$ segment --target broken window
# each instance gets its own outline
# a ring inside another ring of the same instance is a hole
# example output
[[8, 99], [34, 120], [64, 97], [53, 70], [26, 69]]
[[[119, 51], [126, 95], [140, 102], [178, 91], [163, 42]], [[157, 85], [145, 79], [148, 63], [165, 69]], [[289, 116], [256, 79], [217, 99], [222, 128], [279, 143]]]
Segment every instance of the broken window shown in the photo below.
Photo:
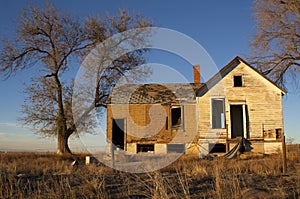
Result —
[[215, 129], [225, 128], [225, 113], [224, 99], [212, 99], [212, 128]]
[[142, 152], [153, 152], [154, 150], [154, 144], [137, 144], [137, 153]]
[[179, 127], [183, 125], [183, 108], [181, 107], [172, 107], [171, 110], [171, 118], [172, 124], [171, 122], [172, 127]]
[[242, 76], [234, 76], [234, 87], [242, 87]]
[[276, 139], [278, 139], [282, 137], [282, 129], [281, 128], [277, 128], [276, 130], [275, 128], [276, 134]]

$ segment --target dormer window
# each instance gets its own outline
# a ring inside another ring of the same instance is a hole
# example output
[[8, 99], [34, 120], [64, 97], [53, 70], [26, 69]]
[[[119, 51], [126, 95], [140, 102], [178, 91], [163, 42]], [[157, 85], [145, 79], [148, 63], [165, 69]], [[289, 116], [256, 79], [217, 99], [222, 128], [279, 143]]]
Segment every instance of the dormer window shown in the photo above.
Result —
[[234, 87], [242, 87], [242, 76], [234, 76], [233, 81], [234, 79]]

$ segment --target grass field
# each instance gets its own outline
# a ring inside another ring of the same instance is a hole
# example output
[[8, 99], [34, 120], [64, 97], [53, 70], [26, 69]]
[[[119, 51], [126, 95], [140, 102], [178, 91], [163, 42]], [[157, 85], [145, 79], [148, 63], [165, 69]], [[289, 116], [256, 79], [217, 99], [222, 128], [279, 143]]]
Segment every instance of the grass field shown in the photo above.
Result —
[[299, 198], [300, 194], [300, 168], [299, 170], [300, 157], [299, 153], [288, 153], [288, 172], [282, 175], [282, 161], [280, 155], [274, 155], [261, 158], [254, 158], [245, 160], [239, 159], [225, 160], [221, 158], [211, 160], [207, 160], [184, 156], [179, 159], [167, 167], [155, 172], [140, 174], [134, 174], [117, 171], [100, 164], [96, 165], [80, 165], [75, 168], [70, 165], [72, 159], [77, 159], [82, 162], [84, 158], [83, 154], [70, 157], [63, 157], [48, 153], [0, 153], [0, 198]]

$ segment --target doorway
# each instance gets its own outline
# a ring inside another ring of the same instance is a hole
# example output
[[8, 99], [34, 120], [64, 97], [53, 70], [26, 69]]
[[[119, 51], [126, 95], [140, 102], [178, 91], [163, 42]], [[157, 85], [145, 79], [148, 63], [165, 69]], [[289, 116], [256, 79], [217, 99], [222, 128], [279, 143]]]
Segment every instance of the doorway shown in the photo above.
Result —
[[115, 146], [116, 147], [120, 148], [120, 149], [124, 150], [124, 119], [113, 119], [112, 124], [112, 142]]
[[230, 109], [231, 127], [231, 138], [242, 137], [244, 136], [244, 118], [243, 109], [243, 105], [230, 105]]

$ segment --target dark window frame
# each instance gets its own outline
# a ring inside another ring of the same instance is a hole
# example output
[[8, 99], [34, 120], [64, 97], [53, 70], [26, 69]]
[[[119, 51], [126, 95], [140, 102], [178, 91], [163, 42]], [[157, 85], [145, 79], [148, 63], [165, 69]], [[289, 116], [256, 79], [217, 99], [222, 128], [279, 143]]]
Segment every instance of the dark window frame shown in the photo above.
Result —
[[[170, 125], [172, 129], [181, 128], [179, 129], [184, 129], [184, 107], [182, 106], [171, 106], [170, 113], [171, 124]], [[180, 120], [180, 124], [176, 123], [175, 125], [175, 121], [173, 116], [173, 112], [171, 112], [175, 109], [180, 109], [180, 117], [177, 118], [177, 122], [179, 118]]]
[[243, 80], [242, 75], [237, 75], [233, 76], [233, 79], [234, 87], [242, 87], [243, 85]]
[[146, 152], [154, 152], [155, 150], [155, 145], [153, 144], [137, 144], [137, 153]]
[[225, 124], [226, 121], [225, 116], [225, 99], [223, 98], [212, 98], [211, 101], [211, 128], [214, 129], [224, 129], [226, 125]]
[[169, 128], [169, 120], [167, 115], [166, 117], [165, 130], [168, 130]]

